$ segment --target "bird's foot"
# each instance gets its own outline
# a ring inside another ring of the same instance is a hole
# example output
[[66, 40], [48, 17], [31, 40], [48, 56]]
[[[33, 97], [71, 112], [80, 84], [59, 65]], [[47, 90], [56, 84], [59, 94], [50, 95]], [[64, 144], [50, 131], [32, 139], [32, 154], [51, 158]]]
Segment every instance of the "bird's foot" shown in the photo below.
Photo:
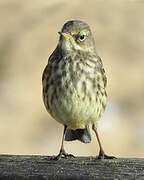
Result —
[[56, 156], [50, 159], [53, 160], [58, 160], [62, 158], [69, 158], [74, 157], [74, 155], [66, 153], [65, 150], [61, 150], [59, 154]]
[[104, 151], [100, 151], [99, 154], [99, 156], [95, 159], [115, 159], [117, 158], [113, 156], [109, 156], [104, 153]]

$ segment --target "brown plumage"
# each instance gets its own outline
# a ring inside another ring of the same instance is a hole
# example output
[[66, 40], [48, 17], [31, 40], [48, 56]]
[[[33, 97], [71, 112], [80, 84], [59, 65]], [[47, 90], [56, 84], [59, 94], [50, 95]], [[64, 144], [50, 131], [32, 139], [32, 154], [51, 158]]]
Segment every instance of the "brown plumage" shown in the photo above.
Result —
[[55, 120], [59, 122], [64, 125], [64, 132], [63, 137], [62, 144], [59, 155], [54, 159], [59, 159], [62, 155], [67, 156], [64, 150], [63, 144], [64, 138], [66, 141], [79, 140], [84, 143], [88, 143], [91, 141], [91, 137], [89, 127], [90, 123], [92, 126], [92, 128], [96, 134], [100, 148], [99, 158], [114, 158], [105, 155], [100, 142], [96, 128], [98, 121], [104, 112], [106, 106], [107, 100], [106, 88], [107, 80], [101, 59], [96, 52], [94, 39], [92, 35], [91, 31], [89, 27], [86, 23], [81, 21], [76, 20], [74, 21], [68, 21], [63, 27], [61, 32], [59, 32], [60, 38], [58, 44], [56, 48], [50, 57], [47, 65], [43, 73], [42, 82], [43, 80], [43, 98], [45, 106], [47, 110]]

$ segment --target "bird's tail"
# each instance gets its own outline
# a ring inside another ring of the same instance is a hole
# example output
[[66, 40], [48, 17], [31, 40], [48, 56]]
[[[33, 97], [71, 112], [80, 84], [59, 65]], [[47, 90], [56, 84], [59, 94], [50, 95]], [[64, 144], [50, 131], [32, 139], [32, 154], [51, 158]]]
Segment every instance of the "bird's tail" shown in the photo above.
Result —
[[78, 140], [84, 143], [90, 143], [91, 141], [91, 136], [90, 132], [89, 127], [84, 128], [86, 129], [78, 129], [74, 130], [66, 129], [65, 137], [65, 141], [69, 141]]

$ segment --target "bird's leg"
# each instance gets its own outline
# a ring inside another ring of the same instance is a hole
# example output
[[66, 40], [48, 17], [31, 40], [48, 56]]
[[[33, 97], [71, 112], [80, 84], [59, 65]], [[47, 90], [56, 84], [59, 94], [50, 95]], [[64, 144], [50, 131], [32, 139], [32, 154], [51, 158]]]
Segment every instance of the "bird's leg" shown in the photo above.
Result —
[[67, 126], [65, 124], [64, 127], [64, 132], [63, 133], [61, 146], [59, 154], [55, 157], [54, 156], [53, 160], [58, 160], [62, 158], [63, 157], [75, 157], [71, 154], [69, 154], [65, 152], [64, 147], [64, 138]]
[[98, 158], [96, 159], [113, 159], [116, 157], [112, 156], [109, 156], [105, 154], [101, 144], [100, 139], [98, 134], [97, 129], [94, 124], [93, 126], [92, 124], [92, 130], [95, 132], [96, 136], [99, 146], [100, 149]]

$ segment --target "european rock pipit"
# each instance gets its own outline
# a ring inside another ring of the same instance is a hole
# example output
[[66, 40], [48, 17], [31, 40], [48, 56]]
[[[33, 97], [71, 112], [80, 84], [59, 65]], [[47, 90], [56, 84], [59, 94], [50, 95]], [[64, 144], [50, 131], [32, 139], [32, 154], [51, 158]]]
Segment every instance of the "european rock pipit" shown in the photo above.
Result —
[[98, 122], [105, 110], [107, 102], [107, 96], [105, 88], [107, 84], [107, 80], [101, 59], [97, 54], [95, 46], [95, 42], [91, 31], [89, 26], [85, 22], [77, 20], [72, 20], [65, 23], [61, 31], [59, 40], [57, 47], [49, 58], [48, 63], [43, 73], [42, 81], [43, 85], [43, 99], [46, 109], [55, 120], [64, 125], [64, 131], [60, 151], [58, 155], [55, 159], [59, 159], [63, 156], [69, 156], [64, 149], [64, 140], [68, 141], [79, 140], [84, 143], [88, 143], [91, 142], [91, 136], [89, 126], [92, 125], [92, 128], [96, 135], [98, 142], [100, 150], [98, 158], [101, 159], [111, 159], [115, 157], [105, 155], [100, 141], [97, 130], [97, 126]]

